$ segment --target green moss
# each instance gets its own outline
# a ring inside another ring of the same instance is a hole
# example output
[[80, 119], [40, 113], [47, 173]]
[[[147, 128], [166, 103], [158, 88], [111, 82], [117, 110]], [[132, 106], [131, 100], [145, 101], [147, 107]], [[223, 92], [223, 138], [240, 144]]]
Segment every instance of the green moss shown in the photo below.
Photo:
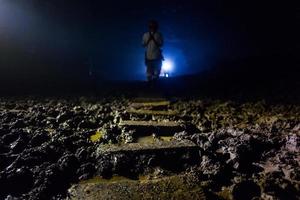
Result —
[[90, 136], [90, 140], [93, 142], [97, 142], [101, 140], [102, 139], [104, 135], [102, 131], [101, 130], [97, 130], [95, 134]]

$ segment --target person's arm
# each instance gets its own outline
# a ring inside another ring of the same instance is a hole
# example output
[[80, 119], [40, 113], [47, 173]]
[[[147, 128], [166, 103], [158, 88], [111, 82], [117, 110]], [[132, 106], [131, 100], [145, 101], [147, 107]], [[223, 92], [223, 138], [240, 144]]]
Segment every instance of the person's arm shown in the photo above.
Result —
[[164, 41], [163, 37], [161, 33], [158, 33], [157, 35], [156, 42], [159, 47], [162, 47], [164, 45]]
[[148, 39], [147, 34], [146, 32], [143, 36], [142, 42], [142, 46], [145, 47], [148, 45]]

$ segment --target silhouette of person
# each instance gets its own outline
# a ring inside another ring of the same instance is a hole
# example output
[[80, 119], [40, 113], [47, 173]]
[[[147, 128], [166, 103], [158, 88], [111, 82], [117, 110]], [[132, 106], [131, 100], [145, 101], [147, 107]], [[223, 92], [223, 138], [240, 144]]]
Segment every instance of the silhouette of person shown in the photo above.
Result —
[[149, 31], [145, 33], [144, 32], [142, 43], [146, 50], [145, 55], [145, 62], [147, 69], [147, 78], [148, 82], [152, 82], [158, 80], [161, 70], [162, 65], [162, 61], [164, 60], [162, 53], [162, 47], [164, 42], [162, 34], [158, 31], [159, 29], [159, 25], [157, 21], [153, 20], [150, 20], [148, 26], [149, 24]]

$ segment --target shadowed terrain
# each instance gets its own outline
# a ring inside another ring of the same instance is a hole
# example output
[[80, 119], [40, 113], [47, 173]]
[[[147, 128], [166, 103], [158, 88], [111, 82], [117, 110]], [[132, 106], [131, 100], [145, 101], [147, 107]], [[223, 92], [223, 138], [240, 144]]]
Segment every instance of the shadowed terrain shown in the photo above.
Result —
[[[99, 187], [108, 192], [127, 187], [127, 191], [140, 190], [151, 196], [151, 188], [156, 183], [165, 193], [177, 191], [173, 198], [188, 198], [190, 194], [203, 199], [250, 199], [255, 196], [264, 199], [297, 199], [299, 191], [299, 136], [300, 130], [299, 83], [294, 74], [280, 74], [268, 77], [268, 71], [235, 73], [237, 69], [233, 65], [227, 72], [163, 79], [153, 89], [143, 82], [108, 82], [104, 85], [98, 84], [65, 94], [60, 93], [64, 88], [55, 95], [54, 91], [37, 96], [20, 96], [2, 97], [0, 107], [1, 112], [0, 141], [0, 183], [1, 189], [0, 198], [13, 197], [28, 199], [63, 199], [68, 196], [72, 199], [84, 199], [94, 195], [100, 195], [104, 199], [114, 198], [114, 193], [103, 196]], [[180, 177], [172, 176], [178, 173], [187, 178], [193, 192], [187, 193], [183, 188]], [[89, 186], [91, 193], [85, 195], [81, 189]], [[184, 141], [192, 142], [192, 147], [186, 146]], [[96, 177], [105, 179], [90, 183]], [[254, 61], [246, 64], [253, 69]], [[125, 144], [118, 147], [108, 145]], [[165, 188], [165, 181], [171, 185]], [[115, 179], [116, 176], [125, 177], [120, 179]], [[144, 183], [140, 186], [141, 176]], [[187, 148], [183, 152], [180, 148]], [[141, 98], [145, 100], [134, 100]]]

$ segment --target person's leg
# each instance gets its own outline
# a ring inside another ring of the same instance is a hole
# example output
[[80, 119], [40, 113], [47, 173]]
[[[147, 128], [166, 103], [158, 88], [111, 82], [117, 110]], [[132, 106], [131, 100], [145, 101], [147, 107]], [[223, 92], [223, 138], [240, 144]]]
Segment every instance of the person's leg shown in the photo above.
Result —
[[153, 82], [152, 80], [153, 84], [153, 88], [158, 89], [158, 80], [160, 75], [161, 69], [161, 61], [159, 60], [155, 60], [154, 64], [153, 68], [154, 66], [153, 75]]
[[161, 60], [156, 60], [155, 63], [154, 78], [155, 79], [157, 80], [159, 77], [161, 72], [162, 62]]
[[147, 71], [147, 78], [149, 82], [152, 82], [154, 78], [155, 70], [155, 62], [151, 60], [149, 62], [148, 60]]
[[148, 82], [151, 82], [153, 78], [153, 68], [152, 63], [153, 62], [149, 61], [147, 63], [147, 75], [146, 73]]

